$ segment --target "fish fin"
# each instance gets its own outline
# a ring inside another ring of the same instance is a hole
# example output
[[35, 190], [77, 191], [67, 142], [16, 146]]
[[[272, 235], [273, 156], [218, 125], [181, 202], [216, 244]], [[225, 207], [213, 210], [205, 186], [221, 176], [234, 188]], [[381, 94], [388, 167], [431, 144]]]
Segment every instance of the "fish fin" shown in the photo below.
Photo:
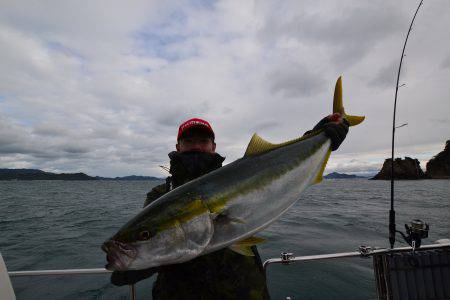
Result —
[[240, 254], [247, 256], [254, 256], [254, 254], [252, 250], [251, 249], [252, 246], [258, 244], [265, 242], [265, 239], [259, 237], [253, 236], [246, 239], [240, 241], [228, 247], [231, 249], [231, 250]]
[[214, 218], [216, 221], [220, 221], [226, 223], [236, 223], [245, 224], [246, 222], [246, 221], [240, 218], [229, 216], [226, 211], [216, 215]]
[[363, 116], [359, 116], [347, 115], [343, 106], [342, 93], [342, 76], [339, 76], [336, 83], [335, 87], [333, 103], [333, 113], [340, 113], [344, 119], [345, 118], [348, 121], [350, 126], [354, 126], [359, 124], [364, 121], [365, 117]]
[[259, 137], [256, 133], [253, 135], [251, 140], [243, 157], [250, 156], [260, 154], [279, 148], [313, 137], [321, 133], [323, 131], [322, 129], [307, 134], [297, 138], [281, 143], [277, 144], [273, 144]]
[[319, 172], [313, 182], [313, 184], [315, 184], [320, 183], [323, 179], [323, 173], [327, 164], [329, 158], [331, 153], [331, 149], [330, 151], [329, 149], [326, 155], [323, 163], [319, 171]]
[[339, 76], [336, 82], [335, 87], [333, 102], [333, 113], [341, 113], [341, 115], [344, 111], [342, 96], [342, 76]]
[[235, 252], [245, 256], [254, 256], [254, 254], [252, 250], [251, 251], [251, 246], [242, 246], [234, 244], [230, 246], [229, 245], [229, 249]]
[[252, 236], [250, 237], [249, 237], [236, 243], [236, 244], [240, 244], [253, 245], [264, 243], [266, 240], [267, 239], [260, 237], [256, 236]]
[[359, 124], [363, 122], [365, 118], [365, 116], [357, 116], [345, 115], [345, 119], [349, 122], [350, 126], [354, 126]]
[[278, 147], [278, 145], [274, 144], [271, 143], [265, 140], [255, 133], [252, 137], [248, 145], [245, 153], [244, 156], [248, 156], [260, 154], [274, 149]]

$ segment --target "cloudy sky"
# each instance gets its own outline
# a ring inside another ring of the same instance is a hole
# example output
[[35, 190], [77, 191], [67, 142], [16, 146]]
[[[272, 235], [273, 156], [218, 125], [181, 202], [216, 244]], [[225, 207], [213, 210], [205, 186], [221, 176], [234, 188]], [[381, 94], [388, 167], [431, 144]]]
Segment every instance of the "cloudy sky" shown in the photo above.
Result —
[[[377, 170], [390, 153], [391, 125], [395, 79], [403, 41], [418, 1], [335, 1], [329, 0], [251, 1], [8, 1], [0, 0], [0, 168], [36, 168], [58, 172], [85, 172], [91, 175], [120, 176], [132, 174], [166, 176], [158, 165], [167, 165], [167, 153], [174, 149], [178, 124], [191, 117], [202, 117], [210, 121], [216, 131], [218, 150], [230, 162], [241, 157], [252, 133], [256, 132], [272, 142], [280, 142], [299, 136], [331, 111], [334, 84], [337, 77], [343, 74], [344, 104], [348, 113], [366, 115], [367, 119], [362, 125], [352, 128], [344, 144], [333, 155], [326, 171], [361, 172]], [[398, 124], [409, 123], [397, 131], [397, 155], [417, 157], [424, 163], [443, 148], [445, 140], [449, 139], [450, 102], [450, 0], [426, 1], [418, 16], [408, 44], [401, 80], [398, 108]]]

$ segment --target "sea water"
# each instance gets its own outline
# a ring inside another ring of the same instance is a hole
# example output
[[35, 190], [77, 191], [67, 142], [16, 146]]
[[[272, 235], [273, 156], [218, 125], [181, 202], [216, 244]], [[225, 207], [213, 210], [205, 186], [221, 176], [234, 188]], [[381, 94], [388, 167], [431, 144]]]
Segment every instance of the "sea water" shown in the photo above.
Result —
[[[135, 181], [0, 181], [0, 249], [9, 271], [53, 269], [100, 268], [105, 265], [105, 255], [100, 248], [101, 244], [141, 209], [147, 192], [159, 182]], [[374, 181], [363, 179], [327, 180], [306, 190], [295, 205], [277, 221], [260, 233], [267, 241], [258, 248], [263, 260], [279, 256], [281, 252], [293, 252], [295, 256], [354, 251], [361, 245], [388, 247], [388, 219], [390, 183], [386, 181]], [[348, 258], [331, 261], [302, 262], [289, 265], [270, 265], [267, 270], [267, 280], [272, 299], [332, 299], [362, 299], [377, 298], [371, 259]], [[432, 243], [437, 239], [450, 238], [450, 180], [422, 180], [418, 181], [400, 181], [396, 183], [396, 197], [397, 229], [403, 229], [403, 225], [416, 217], [430, 223], [430, 237], [423, 243]], [[129, 287], [115, 287], [109, 283], [109, 274], [92, 275], [41, 276], [37, 277], [13, 277], [12, 282], [18, 299], [129, 299]], [[150, 299], [154, 277], [137, 283], [137, 299]], [[405, 242], [399, 241], [395, 246], [404, 246]]]

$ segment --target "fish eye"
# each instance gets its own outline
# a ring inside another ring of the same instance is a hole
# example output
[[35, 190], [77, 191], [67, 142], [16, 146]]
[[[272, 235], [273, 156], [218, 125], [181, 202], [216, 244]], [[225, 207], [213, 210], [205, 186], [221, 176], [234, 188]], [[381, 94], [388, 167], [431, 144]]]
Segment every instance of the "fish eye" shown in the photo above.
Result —
[[140, 240], [146, 240], [150, 238], [150, 232], [145, 230], [143, 231], [141, 231], [138, 236]]

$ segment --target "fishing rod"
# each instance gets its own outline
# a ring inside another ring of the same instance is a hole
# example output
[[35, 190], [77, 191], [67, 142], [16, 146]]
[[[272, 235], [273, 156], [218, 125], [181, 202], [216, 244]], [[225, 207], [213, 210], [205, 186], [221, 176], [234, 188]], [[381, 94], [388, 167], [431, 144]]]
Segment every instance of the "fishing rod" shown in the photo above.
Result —
[[[392, 135], [391, 164], [391, 204], [389, 214], [389, 240], [391, 248], [393, 250], [396, 238], [395, 236], [397, 231], [396, 228], [395, 218], [394, 201], [394, 144], [395, 146], [396, 112], [397, 100], [399, 85], [399, 81], [402, 65], [403, 60], [407, 42], [414, 22], [418, 12], [421, 6], [422, 6], [423, 0], [421, 0], [415, 12], [410, 24], [403, 47], [399, 64], [397, 76], [394, 104], [393, 115]], [[400, 232], [404, 238], [406, 237]], [[411, 228], [414, 227], [412, 224]], [[407, 232], [408, 234], [408, 227]]]

